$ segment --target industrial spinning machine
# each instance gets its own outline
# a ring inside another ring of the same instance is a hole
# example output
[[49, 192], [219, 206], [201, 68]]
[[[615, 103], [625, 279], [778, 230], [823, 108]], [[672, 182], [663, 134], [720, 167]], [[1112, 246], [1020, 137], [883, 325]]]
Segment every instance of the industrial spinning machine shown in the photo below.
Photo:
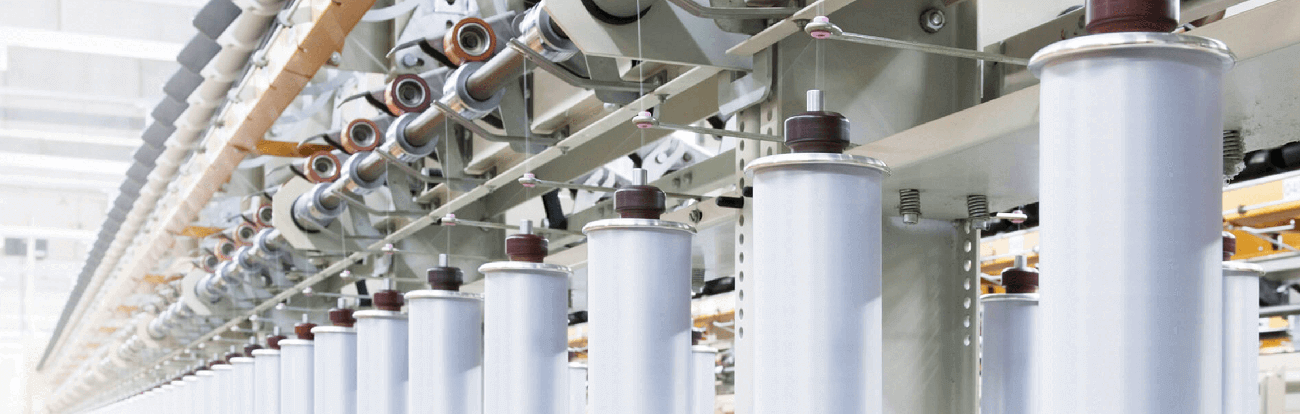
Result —
[[[1255, 58], [1251, 73], [1295, 66], [1281, 55], [1300, 33], [1269, 33], [1300, 12], [1300, 0], [1281, 0], [1237, 10], [1233, 0], [1090, 0], [1085, 7], [1007, 0], [798, 1], [794, 0], [213, 0], [194, 20], [200, 31], [183, 53], [122, 192], [39, 368], [56, 388], [49, 412], [258, 414], [652, 414], [1247, 413], [1257, 407], [1254, 324], [1259, 268], [1225, 260], [1219, 194], [1239, 161], [1224, 162], [1225, 136], [1235, 151], [1273, 146], [1296, 133], [1269, 121], [1282, 109], [1247, 104], [1296, 94], [1298, 86], [1255, 88], [1230, 70]], [[980, 235], [1040, 222], [1042, 272], [1022, 256], [998, 278], [980, 277]], [[1031, 218], [1021, 206], [1040, 203]]]

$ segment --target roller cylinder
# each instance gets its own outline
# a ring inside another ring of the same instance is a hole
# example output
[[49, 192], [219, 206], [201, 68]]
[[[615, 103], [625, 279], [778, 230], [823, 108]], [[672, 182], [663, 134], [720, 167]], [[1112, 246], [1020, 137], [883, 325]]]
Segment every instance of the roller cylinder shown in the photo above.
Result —
[[453, 414], [478, 414], [482, 412], [483, 390], [482, 357], [483, 337], [483, 300], [481, 295], [445, 290], [420, 290], [406, 294], [410, 326], [409, 347], [409, 372], [411, 389], [420, 391], [410, 395], [412, 413]]
[[233, 410], [234, 400], [232, 399], [234, 391], [234, 377], [233, 366], [226, 364], [212, 366], [212, 371], [215, 375], [212, 379], [212, 395], [211, 408], [210, 412], [216, 414], [225, 414], [234, 412]]
[[195, 408], [192, 412], [196, 414], [217, 414], [215, 407], [216, 396], [215, 395], [216, 388], [215, 373], [207, 369], [202, 369], [195, 373], [196, 380], [195, 385]]
[[183, 389], [183, 398], [179, 407], [185, 408], [187, 412], [197, 414], [202, 413], [201, 396], [199, 389], [199, 378], [195, 375], [191, 374], [183, 377], [184, 384]]
[[255, 377], [255, 359], [247, 357], [235, 357], [230, 360], [230, 363], [233, 367], [232, 380], [233, 384], [232, 395], [233, 409], [232, 413], [257, 413], [254, 403], [256, 391]]
[[596, 413], [654, 414], [684, 414], [688, 412], [689, 386], [684, 379], [689, 377], [691, 346], [691, 245], [694, 229], [681, 223], [651, 219], [617, 218], [592, 222], [583, 228], [588, 238], [589, 346], [590, 407]]
[[317, 414], [357, 414], [357, 337], [355, 328], [336, 326], [319, 326], [312, 329], [315, 344], [314, 355], [313, 388], [314, 406]]
[[394, 414], [405, 414], [407, 409], [408, 353], [408, 318], [400, 312], [383, 310], [369, 310], [355, 312], [357, 339], [357, 413]]
[[[1031, 59], [1030, 70], [1040, 78], [1040, 165], [1040, 181], [1042, 257], [1052, 276], [1040, 282], [1043, 353], [1041, 412], [1059, 414], [1086, 413], [1210, 413], [1222, 410], [1222, 323], [1206, 323], [1222, 319], [1221, 272], [1222, 77], [1234, 60], [1222, 42], [1192, 36], [1158, 33], [1115, 33], [1074, 38], [1045, 47]], [[1115, 285], [1115, 291], [1096, 288]]]
[[571, 363], [568, 368], [569, 378], [568, 408], [570, 414], [588, 414], [588, 368], [585, 364]]
[[1258, 328], [1259, 314], [1259, 280], [1262, 270], [1258, 265], [1238, 262], [1224, 262], [1222, 266], [1224, 279], [1223, 296], [1224, 311], [1223, 316], [1223, 363], [1224, 367], [1223, 386], [1223, 413], [1253, 413], [1259, 411], [1259, 332]]
[[253, 395], [254, 407], [254, 413], [261, 414], [280, 414], [280, 361], [281, 355], [279, 350], [271, 349], [259, 349], [253, 351], [254, 359], [255, 383], [255, 391]]
[[697, 345], [692, 347], [690, 382], [690, 405], [689, 414], [712, 414], [716, 412], [716, 376], [715, 372], [717, 355], [717, 350], [708, 346]]
[[280, 341], [280, 414], [314, 414], [314, 409], [314, 341], [301, 339], [286, 339]]
[[1007, 414], [1031, 414], [1042, 413], [1038, 408], [1040, 391], [1038, 386], [1039, 370], [1038, 350], [1040, 349], [1038, 331], [1038, 295], [1033, 293], [986, 294], [980, 299], [983, 307], [981, 374], [982, 379], [980, 402], [981, 412]]
[[484, 414], [512, 414], [524, 412], [532, 414], [562, 414], [567, 412], [567, 313], [569, 268], [557, 265], [525, 262], [494, 262], [481, 266], [479, 271], [485, 275], [485, 296], [492, 299], [485, 301], [484, 362]]
[[753, 270], [751, 290], [740, 292], [747, 303], [743, 317], [753, 322], [743, 334], [753, 345], [753, 405], [755, 414], [806, 412], [855, 414], [882, 413], [882, 390], [881, 217], [881, 183], [888, 171], [881, 162], [870, 158], [826, 153], [801, 153], [768, 156], [750, 163], [745, 172], [753, 181], [753, 258]]

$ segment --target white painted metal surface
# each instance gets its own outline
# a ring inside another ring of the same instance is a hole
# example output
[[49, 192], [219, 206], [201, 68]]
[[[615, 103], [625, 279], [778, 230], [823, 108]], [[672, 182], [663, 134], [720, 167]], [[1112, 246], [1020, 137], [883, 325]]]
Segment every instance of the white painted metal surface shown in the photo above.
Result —
[[441, 290], [418, 290], [406, 294], [411, 331], [409, 337], [409, 373], [411, 390], [420, 390], [410, 394], [411, 411], [415, 413], [434, 414], [478, 414], [482, 412], [483, 390], [482, 362], [483, 334], [483, 300], [481, 295]]
[[314, 341], [298, 339], [286, 339], [280, 341], [280, 414], [314, 414], [314, 405], [313, 387], [314, 372]]
[[369, 310], [355, 312], [357, 336], [357, 413], [394, 414], [405, 414], [408, 407], [407, 399], [408, 361], [407, 355], [408, 335], [407, 317], [400, 312], [379, 310]]
[[570, 414], [587, 414], [588, 410], [588, 366], [578, 363], [571, 363], [568, 368], [569, 378], [568, 408]]
[[182, 397], [179, 407], [185, 407], [191, 413], [200, 413], [198, 386], [198, 377], [195, 375], [187, 375], [183, 377], [184, 383]]
[[745, 292], [746, 313], [736, 316], [752, 321], [751, 330], [736, 332], [753, 340], [753, 414], [804, 413], [878, 414], [882, 412], [882, 324], [881, 183], [887, 172], [883, 165], [871, 158], [834, 154], [784, 154], [764, 157], [750, 163], [746, 170], [754, 186], [753, 235], [754, 257], [739, 260], [753, 260], [752, 288]]
[[214, 405], [215, 397], [214, 392], [216, 388], [215, 373], [209, 369], [203, 369], [195, 372], [196, 380], [196, 394], [194, 398], [196, 405], [193, 413], [198, 414], [217, 414]]
[[218, 414], [226, 414], [235, 413], [234, 406], [234, 382], [234, 367], [228, 364], [222, 364], [211, 367], [214, 373], [213, 384], [213, 388], [210, 413]]
[[714, 414], [716, 409], [716, 377], [715, 370], [716, 366], [717, 350], [708, 346], [696, 345], [691, 348], [691, 353], [689, 414]]
[[1038, 369], [1039, 361], [1038, 295], [1030, 293], [984, 295], [980, 301], [983, 311], [981, 348], [982, 352], [981, 390], [980, 405], [982, 413], [1017, 414], [1037, 414], [1039, 401]]
[[562, 414], [567, 412], [567, 301], [569, 269], [565, 266], [522, 262], [495, 262], [480, 266], [479, 271], [485, 275], [484, 372], [484, 414], [512, 414], [524, 412], [532, 414]]
[[254, 412], [258, 414], [280, 414], [280, 351], [271, 349], [259, 349], [253, 351], [255, 376], [254, 380], [256, 389], [253, 395], [254, 405]]
[[234, 368], [232, 377], [234, 386], [232, 392], [233, 409], [232, 413], [247, 413], [251, 414], [256, 412], [254, 402], [256, 393], [255, 378], [255, 359], [247, 357], [236, 357], [231, 359], [231, 364]]
[[588, 304], [589, 308], [588, 365], [591, 410], [597, 413], [655, 414], [684, 414], [688, 412], [688, 387], [691, 341], [690, 289], [691, 271], [691, 243], [694, 229], [684, 224], [669, 221], [619, 218], [592, 222], [583, 228], [588, 238]]
[[1041, 79], [1040, 150], [1040, 172], [1042, 258], [1052, 276], [1041, 281], [1043, 352], [1041, 412], [1059, 414], [1090, 413], [1218, 413], [1222, 408], [1222, 324], [1222, 305], [1221, 242], [1222, 78], [1232, 59], [1222, 44], [1196, 37], [1148, 33], [1117, 33], [1081, 37], [1057, 43], [1037, 53], [1030, 67]]
[[357, 353], [356, 332], [355, 328], [332, 326], [319, 326], [312, 329], [315, 344], [313, 368], [313, 397], [316, 414], [353, 414], [357, 412], [356, 400], [357, 396]]
[[1259, 328], [1259, 278], [1261, 274], [1261, 267], [1255, 264], [1236, 262], [1224, 262], [1222, 266], [1224, 279], [1223, 294], [1223, 413], [1255, 413], [1260, 411]]

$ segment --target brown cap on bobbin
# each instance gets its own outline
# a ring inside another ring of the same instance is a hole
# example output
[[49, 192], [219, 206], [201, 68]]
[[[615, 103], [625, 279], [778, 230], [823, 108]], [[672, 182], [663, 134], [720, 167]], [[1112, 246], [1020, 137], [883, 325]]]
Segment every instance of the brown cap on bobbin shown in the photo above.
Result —
[[463, 283], [463, 272], [458, 268], [449, 266], [449, 259], [447, 254], [440, 254], [439, 259], [439, 267], [429, 268], [427, 274], [427, 280], [433, 290], [458, 291]]
[[520, 233], [512, 235], [506, 238], [505, 250], [511, 261], [542, 263], [548, 252], [548, 244], [546, 239], [538, 235], [532, 234], [532, 222], [529, 220], [524, 220], [521, 224], [520, 229]]
[[844, 116], [838, 113], [823, 110], [824, 101], [822, 91], [816, 89], [807, 91], [807, 112], [796, 115], [786, 119], [784, 124], [786, 145], [795, 153], [842, 153], [849, 143], [849, 135], [850, 123]]
[[263, 347], [257, 344], [256, 342], [257, 338], [254, 336], [249, 338], [250, 343], [243, 347], [243, 356], [248, 357], [253, 357], [253, 351], [258, 349], [262, 349]]
[[344, 327], [353, 327], [356, 321], [353, 315], [355, 310], [346, 307], [345, 298], [339, 298], [337, 306], [335, 309], [331, 309], [328, 314], [330, 320], [333, 326]]
[[231, 345], [231, 352], [227, 354], [222, 360], [226, 363], [231, 363], [231, 359], [238, 357], [245, 356], [236, 350], [236, 346]]
[[279, 343], [282, 340], [288, 338], [285, 336], [280, 334], [280, 327], [277, 326], [273, 328], [273, 336], [271, 336], [266, 339], [267, 343], [267, 347], [273, 350], [281, 350]]
[[666, 208], [666, 195], [659, 188], [648, 185], [647, 171], [637, 167], [633, 172], [633, 184], [619, 189], [615, 192], [614, 199], [615, 210], [622, 218], [651, 219], [658, 220]]
[[294, 331], [298, 340], [314, 340], [314, 334], [310, 331], [318, 325], [308, 322], [310, 316], [305, 313], [302, 316], [302, 322], [294, 326]]
[[1038, 290], [1039, 271], [1027, 265], [1027, 258], [1022, 255], [1017, 255], [1013, 267], [1005, 269], [1001, 272], [1002, 284], [1008, 293], [1036, 293]]
[[372, 294], [372, 303], [376, 309], [395, 312], [400, 311], [404, 303], [404, 298], [401, 292], [396, 291], [392, 287], [392, 279], [384, 279], [385, 286], [383, 290], [378, 291]]
[[1178, 27], [1179, 13], [1179, 0], [1087, 0], [1086, 5], [1086, 28], [1089, 33], [1094, 34], [1125, 32], [1170, 32]]
[[1230, 232], [1224, 231], [1222, 234], [1222, 246], [1223, 261], [1231, 261], [1232, 256], [1236, 254], [1237, 240], [1235, 236]]

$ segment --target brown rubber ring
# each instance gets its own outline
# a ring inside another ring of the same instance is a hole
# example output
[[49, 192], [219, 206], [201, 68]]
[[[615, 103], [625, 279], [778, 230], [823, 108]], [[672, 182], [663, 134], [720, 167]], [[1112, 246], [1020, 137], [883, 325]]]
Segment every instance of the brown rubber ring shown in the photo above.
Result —
[[434, 267], [427, 270], [427, 280], [433, 290], [454, 291], [458, 291], [463, 283], [463, 273], [460, 268], [452, 267]]
[[287, 339], [287, 337], [283, 335], [276, 335], [267, 338], [267, 342], [268, 348], [275, 350], [281, 350], [279, 343], [282, 340]]
[[506, 240], [505, 251], [512, 261], [542, 263], [548, 252], [548, 243], [546, 239], [540, 236], [532, 234], [516, 234], [509, 236]]
[[[422, 112], [428, 109], [431, 104], [432, 94], [429, 86], [425, 80], [415, 74], [404, 74], [396, 76], [385, 88], [383, 96], [385, 104], [392, 114], [397, 115], [414, 112]], [[419, 96], [405, 96], [416, 92]], [[405, 99], [397, 99], [401, 96]]]
[[[354, 153], [366, 151], [371, 151], [378, 147], [383, 141], [383, 135], [381, 130], [375, 122], [367, 119], [357, 119], [350, 122], [344, 130], [348, 132], [342, 135], [340, 139], [345, 150], [350, 153]], [[368, 134], [370, 138], [361, 140], [356, 139], [358, 134]], [[368, 128], [368, 132], [364, 132]]]
[[381, 310], [398, 312], [400, 310], [404, 303], [403, 295], [399, 292], [394, 290], [382, 290], [372, 294], [372, 301], [375, 308]]
[[615, 193], [614, 202], [615, 210], [622, 218], [659, 219], [666, 210], [666, 195], [657, 187], [645, 185], [620, 187]]
[[297, 339], [304, 340], [314, 340], [314, 335], [310, 330], [318, 325], [308, 322], [303, 322], [305, 323], [300, 323], [294, 326], [294, 331]]
[[246, 357], [253, 357], [253, 351], [259, 349], [263, 349], [263, 347], [259, 345], [255, 344], [248, 344], [250, 345], [245, 345], [243, 349], [244, 351], [243, 355]]
[[498, 40], [490, 24], [479, 18], [470, 17], [460, 20], [444, 36], [443, 43], [445, 54], [455, 65], [461, 65], [467, 62], [473, 62], [486, 61], [492, 57], [498, 45]]
[[1091, 34], [1114, 33], [1123, 32], [1151, 32], [1168, 33], [1178, 27], [1178, 0], [1088, 0], [1087, 5], [1087, 20], [1086, 29]]
[[328, 316], [333, 325], [339, 327], [353, 327], [356, 321], [355, 317], [353, 315], [355, 310], [347, 308], [337, 308], [329, 311]]
[[341, 173], [341, 162], [332, 152], [320, 151], [306, 158], [302, 167], [304, 174], [309, 181], [316, 184], [332, 182], [338, 179]]
[[1004, 270], [1001, 274], [1002, 280], [1002, 284], [1005, 288], [1007, 293], [1037, 293], [1039, 284], [1039, 274], [1034, 268], [1018, 268], [1012, 267]]

